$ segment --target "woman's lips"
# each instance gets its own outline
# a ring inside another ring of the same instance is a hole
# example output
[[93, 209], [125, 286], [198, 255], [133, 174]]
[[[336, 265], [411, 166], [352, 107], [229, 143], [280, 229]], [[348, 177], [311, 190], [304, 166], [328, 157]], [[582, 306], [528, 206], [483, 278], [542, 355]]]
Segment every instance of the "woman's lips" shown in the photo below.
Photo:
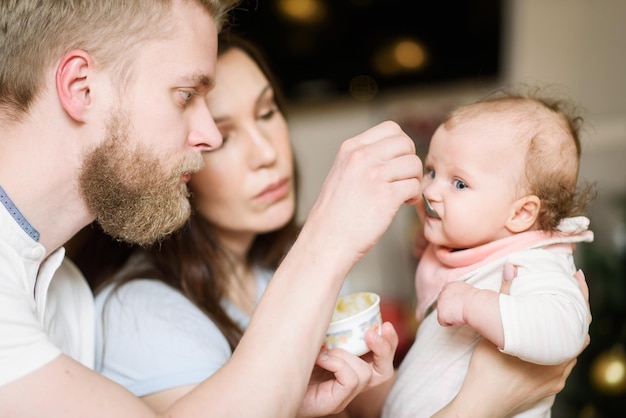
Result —
[[277, 182], [270, 184], [254, 197], [255, 200], [260, 200], [264, 201], [273, 202], [277, 201], [283, 198], [288, 194], [289, 190], [289, 181], [286, 177]]

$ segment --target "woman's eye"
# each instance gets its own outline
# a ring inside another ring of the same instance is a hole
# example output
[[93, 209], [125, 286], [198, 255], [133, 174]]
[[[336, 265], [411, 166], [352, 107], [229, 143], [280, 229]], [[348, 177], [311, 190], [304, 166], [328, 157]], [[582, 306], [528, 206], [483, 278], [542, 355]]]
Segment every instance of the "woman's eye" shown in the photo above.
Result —
[[230, 130], [224, 130], [220, 129], [220, 133], [222, 137], [223, 144], [225, 144], [230, 138]]
[[272, 108], [267, 111], [263, 113], [258, 117], [263, 120], [268, 120], [272, 118], [276, 113], [278, 111], [274, 108]]
[[466, 183], [465, 184], [462, 180], [456, 179], [453, 182], [455, 188], [458, 189], [465, 189], [468, 187]]

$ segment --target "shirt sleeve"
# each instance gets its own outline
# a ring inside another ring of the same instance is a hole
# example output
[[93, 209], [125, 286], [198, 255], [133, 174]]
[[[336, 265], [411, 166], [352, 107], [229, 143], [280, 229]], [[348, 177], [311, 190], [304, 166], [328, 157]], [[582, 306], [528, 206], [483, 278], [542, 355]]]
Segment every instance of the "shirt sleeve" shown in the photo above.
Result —
[[209, 318], [178, 291], [161, 282], [154, 280], [133, 280], [112, 293], [109, 287], [96, 297], [96, 370], [124, 386], [138, 397], [179, 386], [199, 383], [217, 371], [231, 356], [230, 346], [224, 336]]
[[7, 384], [45, 365], [61, 354], [61, 350], [52, 343], [38, 317], [35, 299], [27, 285], [26, 272], [24, 266], [19, 257], [12, 248], [0, 246], [0, 386]]
[[573, 276], [575, 269], [571, 255], [555, 254], [545, 250], [531, 250], [516, 254], [507, 261], [518, 266], [518, 276], [513, 280], [510, 295], [500, 295], [500, 307], [505, 338], [505, 345], [502, 351], [527, 361], [539, 364], [558, 364], [577, 356], [585, 341], [589, 325], [587, 304], [577, 282]]

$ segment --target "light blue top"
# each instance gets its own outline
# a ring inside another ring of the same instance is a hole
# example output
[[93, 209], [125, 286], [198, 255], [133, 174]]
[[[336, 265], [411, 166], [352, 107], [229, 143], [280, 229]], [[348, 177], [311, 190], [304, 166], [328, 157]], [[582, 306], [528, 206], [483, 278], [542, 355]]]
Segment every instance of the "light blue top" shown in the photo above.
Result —
[[[209, 377], [228, 361], [232, 353], [227, 341], [216, 325], [200, 310], [177, 290], [160, 281], [151, 279], [138, 279], [124, 285], [109, 298], [112, 288], [108, 287], [98, 294], [96, 299], [96, 370], [125, 387], [137, 396], [141, 396], [184, 385], [197, 384]], [[223, 305], [229, 315], [245, 330], [249, 322], [249, 317], [230, 302], [224, 301]], [[257, 292], [257, 303], [272, 276], [272, 271], [256, 268]]]

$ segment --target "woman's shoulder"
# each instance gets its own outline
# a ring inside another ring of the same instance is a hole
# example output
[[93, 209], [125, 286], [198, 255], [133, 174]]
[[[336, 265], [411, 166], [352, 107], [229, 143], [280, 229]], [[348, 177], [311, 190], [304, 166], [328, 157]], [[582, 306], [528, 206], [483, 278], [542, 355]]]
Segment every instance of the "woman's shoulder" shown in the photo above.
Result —
[[120, 285], [116, 283], [110, 283], [96, 294], [95, 301], [96, 311], [101, 311], [106, 306], [108, 310], [115, 309], [151, 311], [161, 312], [165, 310], [179, 310], [188, 307], [193, 309], [197, 309], [193, 303], [183, 295], [180, 291], [157, 279], [143, 278], [134, 279]]

